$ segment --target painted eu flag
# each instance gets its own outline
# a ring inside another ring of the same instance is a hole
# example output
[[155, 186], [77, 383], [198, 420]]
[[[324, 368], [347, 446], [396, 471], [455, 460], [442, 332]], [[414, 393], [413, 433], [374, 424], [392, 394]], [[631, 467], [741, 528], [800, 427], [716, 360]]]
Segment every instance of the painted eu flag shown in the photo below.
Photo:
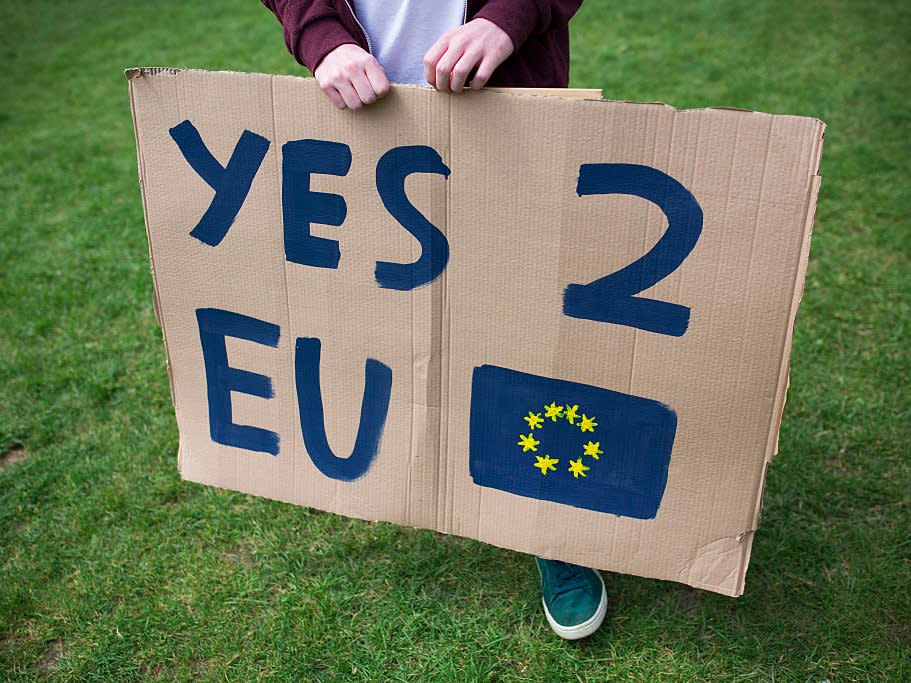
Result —
[[492, 365], [483, 365], [473, 370], [470, 415], [470, 473], [474, 483], [520, 495], [638, 519], [655, 518], [665, 489], [677, 422], [676, 413], [658, 401], [573, 382], [528, 374]]

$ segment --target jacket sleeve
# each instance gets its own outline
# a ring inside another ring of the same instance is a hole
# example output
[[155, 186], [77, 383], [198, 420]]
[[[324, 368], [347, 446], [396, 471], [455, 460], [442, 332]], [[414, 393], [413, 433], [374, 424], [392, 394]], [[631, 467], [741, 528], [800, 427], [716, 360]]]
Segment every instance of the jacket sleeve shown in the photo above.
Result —
[[488, 0], [472, 18], [484, 18], [494, 23], [508, 34], [517, 50], [533, 35], [544, 33], [552, 28], [567, 24], [582, 4], [582, 0]]
[[342, 44], [360, 44], [359, 40], [346, 28], [332, 4], [326, 0], [262, 0], [262, 3], [274, 13], [283, 27], [283, 35], [287, 48], [298, 62], [313, 72], [327, 54]]

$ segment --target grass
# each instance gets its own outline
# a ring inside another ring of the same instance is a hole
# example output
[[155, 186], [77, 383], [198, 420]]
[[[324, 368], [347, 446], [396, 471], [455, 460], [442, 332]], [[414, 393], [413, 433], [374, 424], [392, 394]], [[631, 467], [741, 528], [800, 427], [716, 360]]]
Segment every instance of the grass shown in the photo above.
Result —
[[124, 67], [149, 64], [296, 74], [274, 20], [257, 2], [135, 2], [3, 3], [0, 81], [0, 677], [12, 680], [458, 680], [907, 680], [911, 675], [911, 519], [909, 297], [911, 115], [907, 106], [911, 6], [897, 0], [872, 3], [841, 1], [587, 2], [573, 24], [573, 85], [603, 87], [608, 97], [696, 107], [723, 105], [820, 117], [829, 124], [810, 268], [795, 338], [791, 388], [781, 435], [781, 454], [770, 467], [763, 516], [744, 597], [736, 600], [637, 577], [609, 576], [610, 619], [595, 637], [576, 645], [552, 637], [539, 607], [535, 570], [527, 557], [459, 538], [358, 521], [178, 481], [175, 463], [176, 437], [159, 330], [155, 324]]

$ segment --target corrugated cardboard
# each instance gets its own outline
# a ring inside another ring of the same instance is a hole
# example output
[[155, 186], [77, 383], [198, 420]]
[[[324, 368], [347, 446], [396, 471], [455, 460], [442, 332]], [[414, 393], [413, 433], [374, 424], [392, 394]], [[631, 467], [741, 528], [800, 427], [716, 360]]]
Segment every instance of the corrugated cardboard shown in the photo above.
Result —
[[[791, 334], [802, 290], [815, 205], [824, 125], [815, 119], [726, 110], [679, 111], [667, 106], [488, 92], [451, 96], [413, 87], [394, 87], [386, 99], [359, 112], [338, 112], [310, 78], [136, 68], [128, 74], [155, 291], [180, 435], [179, 466], [183, 478], [366, 519], [430, 528], [549, 558], [688, 584], [729, 595], [741, 595], [768, 461], [774, 455], [787, 384]], [[238, 167], [263, 158], [232, 221], [229, 198], [243, 195]], [[583, 286], [619, 270], [621, 274], [592, 288]]]

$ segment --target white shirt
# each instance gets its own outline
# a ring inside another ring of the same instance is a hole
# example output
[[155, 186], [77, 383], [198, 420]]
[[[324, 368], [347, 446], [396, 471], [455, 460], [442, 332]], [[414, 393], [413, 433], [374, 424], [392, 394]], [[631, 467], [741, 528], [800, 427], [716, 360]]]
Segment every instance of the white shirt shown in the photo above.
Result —
[[423, 69], [423, 56], [443, 33], [461, 25], [465, 19], [466, 0], [355, 0], [355, 15], [368, 37], [372, 53], [384, 69], [390, 82], [427, 85]]

